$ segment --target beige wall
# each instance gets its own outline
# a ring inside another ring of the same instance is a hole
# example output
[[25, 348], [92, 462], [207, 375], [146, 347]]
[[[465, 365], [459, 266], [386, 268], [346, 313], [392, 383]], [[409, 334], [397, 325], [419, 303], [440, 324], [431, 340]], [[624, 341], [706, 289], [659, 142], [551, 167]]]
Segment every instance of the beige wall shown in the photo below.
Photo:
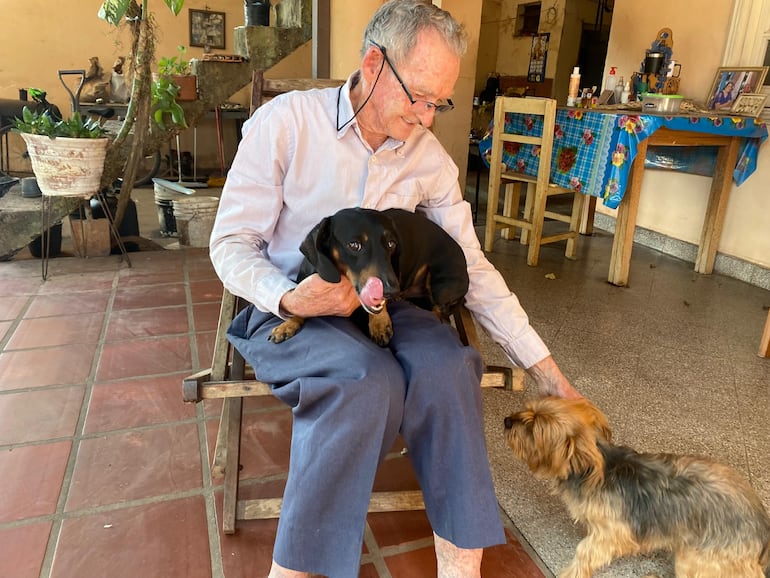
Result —
[[[650, 0], [642, 4], [631, 0], [616, 0], [605, 71], [609, 70], [609, 65], [618, 66], [618, 73], [627, 78], [639, 67], [645, 52], [661, 27], [672, 28], [674, 59], [683, 64], [680, 93], [686, 97], [702, 101], [711, 87], [716, 69], [720, 66], [732, 11], [732, 3], [719, 0]], [[676, 172], [650, 170], [645, 172], [637, 225], [692, 243], [698, 243], [710, 186], [710, 179]], [[766, 142], [760, 150], [757, 172], [740, 187], [733, 186], [718, 251], [766, 267], [770, 267], [770, 228], [767, 223], [770, 212], [770, 197], [767, 193], [767, 183], [770, 179], [770, 152]], [[609, 214], [615, 214], [598, 203], [597, 210]], [[745, 62], [745, 66], [761, 64]]]
[[[468, 51], [461, 64], [460, 74], [453, 99], [456, 106], [455, 110], [437, 117], [433, 130], [460, 169], [460, 184], [464, 187], [468, 148], [468, 136], [470, 132], [472, 103], [476, 80], [476, 61], [478, 52], [479, 32], [481, 17], [481, 0], [441, 0], [440, 5], [466, 26], [469, 36], [469, 44]], [[382, 3], [382, 0], [359, 0], [352, 2], [345, 0], [332, 0], [331, 5], [331, 76], [337, 78], [345, 78], [360, 66], [360, 49], [364, 30], [371, 16]]]

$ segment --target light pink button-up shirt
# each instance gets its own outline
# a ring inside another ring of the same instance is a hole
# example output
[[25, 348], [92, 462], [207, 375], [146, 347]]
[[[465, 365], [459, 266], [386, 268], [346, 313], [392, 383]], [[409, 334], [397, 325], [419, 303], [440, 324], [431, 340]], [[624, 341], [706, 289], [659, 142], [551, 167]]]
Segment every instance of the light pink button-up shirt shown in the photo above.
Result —
[[395, 208], [420, 211], [447, 230], [464, 249], [471, 282], [465, 303], [482, 325], [503, 348], [515, 364], [526, 369], [550, 354], [531, 325], [517, 298], [483, 254], [473, 226], [470, 205], [463, 200], [458, 182], [458, 168], [430, 130], [417, 126], [406, 142], [389, 139], [374, 152], [361, 136], [355, 120], [337, 132], [335, 128], [354, 116], [349, 96], [350, 80], [340, 89], [312, 90], [281, 95], [261, 106], [243, 126], [243, 136], [223, 190], [210, 243], [210, 258], [226, 289], [250, 301], [258, 308], [278, 315], [281, 296], [292, 288], [303, 257], [298, 247], [308, 232], [323, 218], [343, 208], [357, 206], [380, 210]]

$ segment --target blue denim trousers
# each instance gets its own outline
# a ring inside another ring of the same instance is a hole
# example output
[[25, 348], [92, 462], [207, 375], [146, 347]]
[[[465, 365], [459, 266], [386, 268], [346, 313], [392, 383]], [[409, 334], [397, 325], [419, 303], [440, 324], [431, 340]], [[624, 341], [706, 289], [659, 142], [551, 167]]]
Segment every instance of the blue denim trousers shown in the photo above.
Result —
[[440, 323], [433, 314], [406, 302], [388, 304], [395, 333], [387, 348], [376, 346], [349, 318], [331, 317], [310, 318], [293, 338], [278, 344], [268, 341], [269, 332], [282, 320], [251, 306], [240, 313], [233, 322], [227, 336], [256, 371], [257, 378], [272, 385], [274, 395], [292, 407], [293, 419], [290, 466], [273, 555], [280, 566], [337, 578], [357, 578], [368, 506], [377, 466], [391, 448], [398, 433], [402, 434], [425, 499], [427, 516], [435, 533], [461, 548], [480, 548], [505, 542], [505, 538], [490, 473], [483, 427], [480, 384], [483, 363], [477, 350], [463, 345], [453, 327]]

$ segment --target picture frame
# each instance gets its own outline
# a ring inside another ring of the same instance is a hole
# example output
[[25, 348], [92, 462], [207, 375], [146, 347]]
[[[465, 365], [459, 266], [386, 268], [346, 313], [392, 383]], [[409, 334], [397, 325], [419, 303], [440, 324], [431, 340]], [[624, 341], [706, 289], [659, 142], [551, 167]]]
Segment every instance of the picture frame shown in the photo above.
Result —
[[731, 109], [731, 114], [742, 116], [759, 117], [762, 113], [769, 94], [763, 93], [743, 93], [738, 95]]
[[189, 46], [220, 49], [225, 49], [225, 12], [219, 12], [204, 10], [189, 9]]
[[717, 113], [728, 114], [733, 113], [731, 109], [739, 95], [746, 94], [759, 94], [768, 70], [767, 66], [759, 67], [718, 67], [713, 83], [705, 101], [707, 109]]
[[550, 33], [541, 33], [532, 36], [529, 67], [527, 78], [528, 82], [532, 82], [543, 83], [545, 80], [547, 55], [550, 41]]

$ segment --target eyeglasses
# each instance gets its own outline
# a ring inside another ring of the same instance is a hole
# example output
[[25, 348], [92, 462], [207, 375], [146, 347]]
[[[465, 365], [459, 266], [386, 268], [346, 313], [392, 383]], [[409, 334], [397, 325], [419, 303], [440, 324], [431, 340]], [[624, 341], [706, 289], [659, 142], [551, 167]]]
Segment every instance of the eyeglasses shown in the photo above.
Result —
[[424, 107], [424, 112], [434, 112], [436, 114], [453, 110], [454, 105], [451, 99], [446, 99], [446, 101], [441, 103], [436, 103], [425, 100], [415, 99], [403, 81], [387, 55], [386, 48], [376, 43], [372, 42], [375, 47], [380, 50], [383, 56], [384, 60], [388, 65], [405, 93], [412, 106], [419, 104]]

